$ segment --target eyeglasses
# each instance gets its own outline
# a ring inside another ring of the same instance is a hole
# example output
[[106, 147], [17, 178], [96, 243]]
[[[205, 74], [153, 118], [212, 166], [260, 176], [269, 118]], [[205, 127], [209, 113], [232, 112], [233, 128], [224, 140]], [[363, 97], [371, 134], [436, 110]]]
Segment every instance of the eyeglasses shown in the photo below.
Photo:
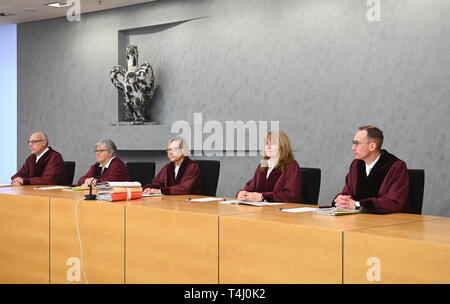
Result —
[[180, 148], [173, 148], [171, 149], [166, 149], [167, 153], [177, 151], [175, 150], [180, 150]]
[[107, 150], [96, 150], [93, 152], [98, 153], [102, 153], [106, 151], [109, 151]]
[[362, 144], [366, 143], [370, 143], [368, 142], [360, 142], [353, 140], [352, 143], [352, 145], [355, 145], [357, 147]]
[[30, 140], [32, 141], [28, 141], [28, 145], [30, 144], [34, 144], [33, 145], [39, 142], [45, 141], [43, 140]]

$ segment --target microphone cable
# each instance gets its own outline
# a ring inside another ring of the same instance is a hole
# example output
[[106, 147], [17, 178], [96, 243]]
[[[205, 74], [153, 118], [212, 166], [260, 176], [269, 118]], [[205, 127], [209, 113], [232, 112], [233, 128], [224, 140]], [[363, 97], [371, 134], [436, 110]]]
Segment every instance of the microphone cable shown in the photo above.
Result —
[[86, 284], [89, 284], [87, 279], [84, 267], [83, 251], [81, 238], [78, 220], [78, 213], [77, 211], [79, 203], [85, 198], [80, 198], [77, 202], [75, 206], [75, 216], [77, 232], [80, 250], [80, 260], [82, 273], [85, 280]]

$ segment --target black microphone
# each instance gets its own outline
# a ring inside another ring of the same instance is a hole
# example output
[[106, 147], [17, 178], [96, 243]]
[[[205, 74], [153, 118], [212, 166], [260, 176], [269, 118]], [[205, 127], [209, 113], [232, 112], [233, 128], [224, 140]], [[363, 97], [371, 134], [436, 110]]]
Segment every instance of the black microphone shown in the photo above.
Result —
[[99, 177], [94, 177], [91, 181], [88, 186], [89, 188], [89, 194], [85, 195], [85, 200], [96, 200], [97, 195], [92, 194], [92, 182], [98, 178]]
[[[89, 184], [88, 186], [89, 188], [89, 194], [85, 195], [85, 200], [96, 200], [97, 195], [93, 195], [92, 192], [92, 182], [97, 179], [104, 175], [108, 169], [107, 167], [105, 171], [104, 169], [103, 172], [99, 175], [93, 178]], [[116, 170], [120, 168], [121, 167], [117, 167], [110, 172], [111, 173], [112, 173], [116, 171]]]

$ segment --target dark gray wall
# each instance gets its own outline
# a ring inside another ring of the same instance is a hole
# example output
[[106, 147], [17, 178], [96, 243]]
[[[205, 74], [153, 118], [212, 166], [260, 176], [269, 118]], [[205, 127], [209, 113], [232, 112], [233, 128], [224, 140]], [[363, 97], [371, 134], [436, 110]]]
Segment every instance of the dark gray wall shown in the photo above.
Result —
[[[427, 172], [423, 214], [450, 216], [449, 142], [447, 138], [449, 127], [450, 40], [448, 36], [450, 22], [447, 15], [450, 5], [447, 0], [381, 0], [381, 22], [369, 22], [366, 17], [368, 6], [362, 0], [203, 0], [193, 1], [164, 1], [83, 15], [80, 22], [69, 22], [64, 18], [18, 25], [18, 164], [22, 164], [29, 153], [26, 143], [29, 134], [36, 130], [45, 130], [50, 137], [51, 146], [63, 154], [64, 159], [77, 161], [75, 180], [84, 174], [95, 160], [94, 145], [101, 138], [112, 138], [122, 150], [165, 150], [172, 122], [183, 119], [193, 124], [194, 112], [202, 113], [204, 121], [280, 121], [280, 128], [286, 131], [294, 146], [296, 158], [302, 167], [322, 167], [322, 183], [319, 201], [327, 204], [341, 188], [352, 158], [351, 141], [358, 126], [372, 124], [379, 126], [385, 133], [385, 148], [407, 162], [408, 168], [423, 168]], [[109, 80], [109, 69], [123, 58], [123, 33], [129, 41], [139, 45], [141, 63], [149, 59], [154, 69], [158, 88], [154, 108], [158, 126], [111, 126], [118, 118], [118, 93]], [[223, 161], [217, 195], [233, 196], [252, 175], [260, 157], [214, 157]], [[160, 31], [141, 33], [132, 32], [138, 28], [155, 26], [194, 19]], [[164, 153], [150, 153], [157, 163], [157, 171], [166, 161]], [[142, 155], [124, 153], [121, 157], [132, 160], [143, 159]]]

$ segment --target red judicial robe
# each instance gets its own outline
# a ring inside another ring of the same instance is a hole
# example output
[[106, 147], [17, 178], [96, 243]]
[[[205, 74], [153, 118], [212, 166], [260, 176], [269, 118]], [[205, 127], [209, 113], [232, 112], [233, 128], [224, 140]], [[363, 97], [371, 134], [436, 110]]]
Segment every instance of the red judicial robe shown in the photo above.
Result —
[[61, 154], [49, 147], [49, 150], [36, 162], [37, 155], [32, 154], [27, 158], [25, 163], [15, 175], [11, 177], [11, 181], [17, 177], [22, 177], [25, 185], [67, 185], [66, 174], [66, 169]]
[[144, 189], [149, 188], [160, 189], [162, 194], [168, 195], [195, 194], [201, 194], [201, 181], [200, 168], [198, 164], [194, 162], [188, 157], [186, 157], [180, 166], [176, 178], [175, 177], [175, 163], [171, 162], [162, 168], [152, 181], [152, 183], [144, 186]]
[[370, 172], [368, 177], [366, 174], [365, 162], [361, 160], [354, 160], [351, 165], [345, 181], [345, 186], [340, 194], [345, 195], [351, 195], [354, 200], [359, 201], [364, 212], [373, 213], [411, 212], [409, 200], [409, 178], [406, 163], [385, 150], [381, 150], [380, 158]]
[[260, 164], [257, 168], [253, 177], [241, 191], [254, 192], [262, 193], [264, 200], [271, 202], [281, 202], [302, 203], [302, 183], [303, 183], [301, 170], [297, 162], [295, 160], [287, 166], [283, 173], [278, 168], [273, 168], [267, 179], [267, 166], [261, 173]]
[[96, 177], [98, 184], [99, 182], [114, 181], [129, 181], [130, 179], [128, 170], [124, 163], [116, 156], [111, 162], [108, 167], [104, 169], [102, 174], [102, 168], [98, 162], [91, 166], [90, 170], [83, 176], [78, 180], [78, 185], [82, 185], [87, 178]]

